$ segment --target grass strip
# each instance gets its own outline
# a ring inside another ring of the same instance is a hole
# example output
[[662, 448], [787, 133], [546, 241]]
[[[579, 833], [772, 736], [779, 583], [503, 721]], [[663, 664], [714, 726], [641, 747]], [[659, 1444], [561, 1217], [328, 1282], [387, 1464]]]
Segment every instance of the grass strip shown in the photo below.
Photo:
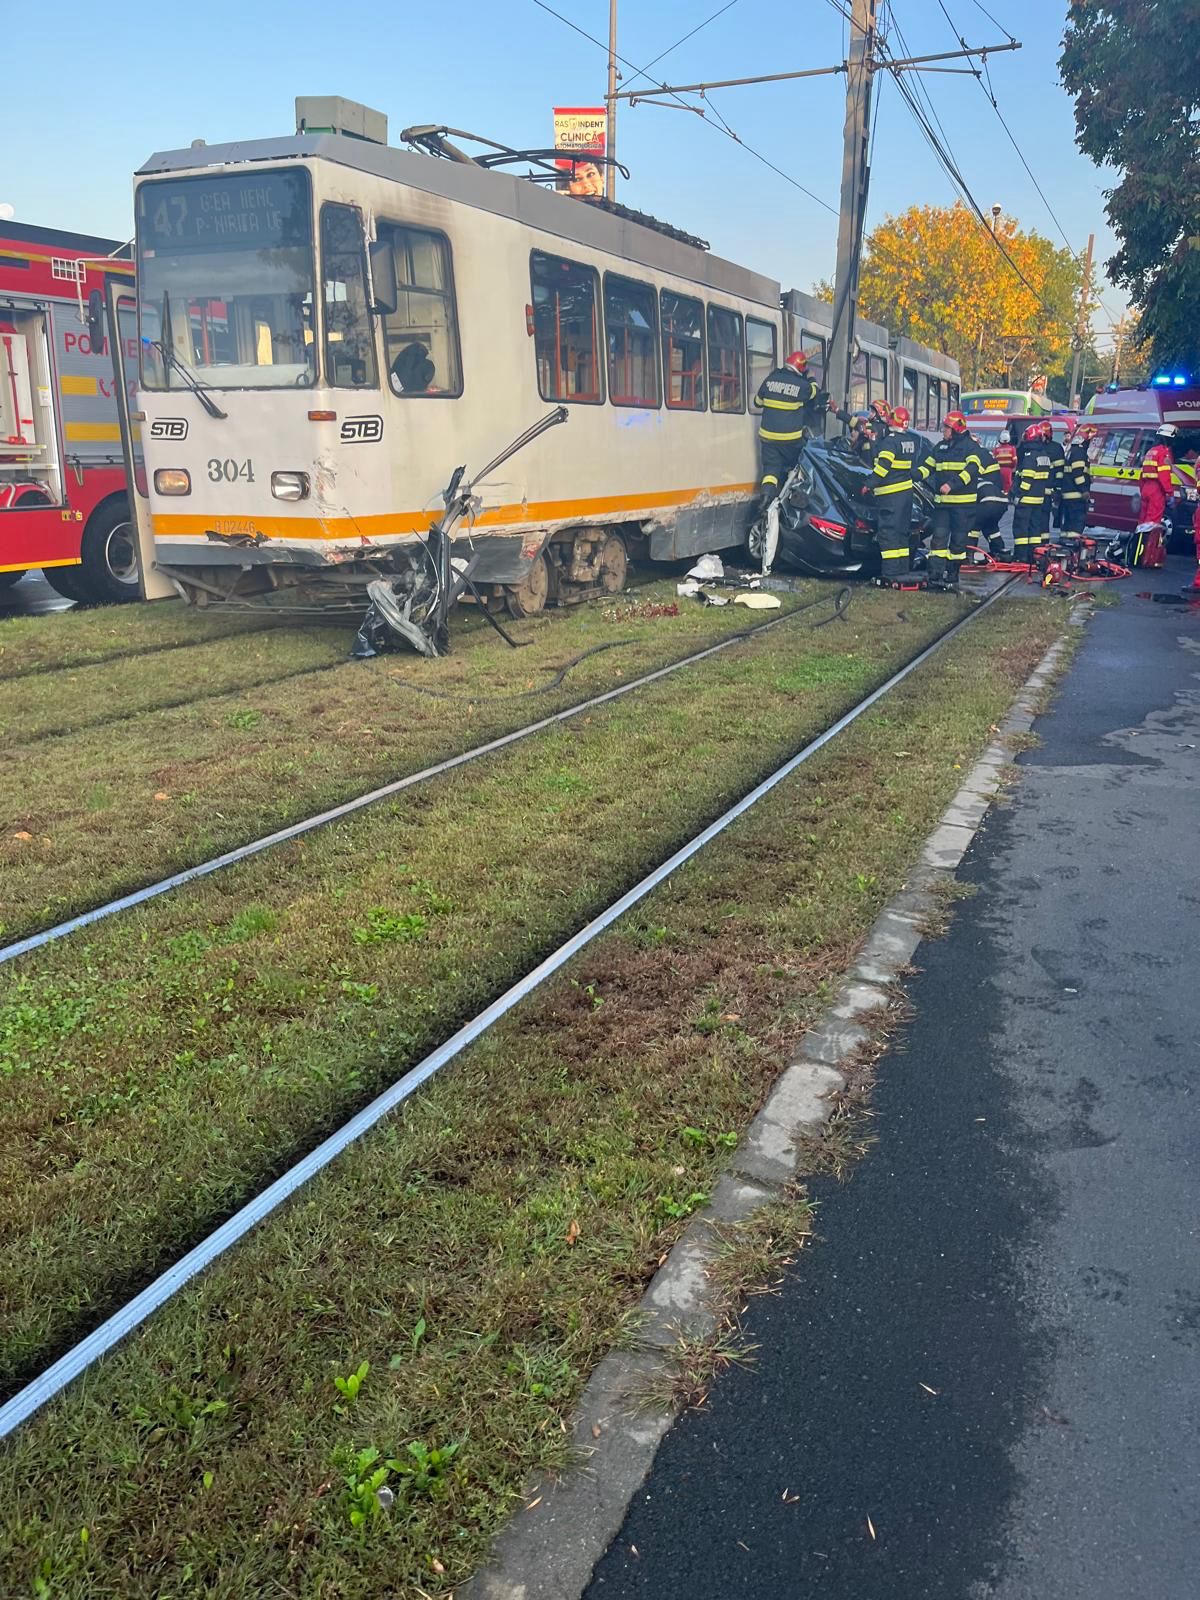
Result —
[[0, 682], [33, 677], [61, 669], [161, 652], [218, 639], [234, 639], [278, 625], [272, 619], [194, 610], [175, 600], [123, 606], [78, 607], [38, 616], [14, 616], [0, 620]]
[[[239, 636], [235, 643], [226, 638], [71, 668], [38, 677], [0, 680], [0, 727], [7, 747], [20, 746], [42, 738], [112, 727], [115, 740], [121, 738], [118, 725], [145, 713], [200, 702], [206, 698], [273, 685], [296, 674], [344, 664], [353, 636], [352, 630], [324, 628], [308, 630], [273, 628]], [[32, 751], [27, 759], [39, 759]]]
[[821, 630], [777, 629], [536, 740], [22, 959], [0, 972], [0, 1296], [0, 1382], [113, 1305], [310, 1143], [427, 1050], [938, 633], [961, 608], [947, 597], [908, 613], [894, 596], [873, 590], [845, 623]]
[[1056, 608], [1006, 601], [922, 669], [554, 979], [110, 1358], [0, 1450], [0, 1591], [87, 1600], [158, 1600], [197, 1593], [246, 1600], [267, 1594], [445, 1596], [472, 1571], [533, 1472], [565, 1464], [567, 1421], [588, 1371], [628, 1330], [628, 1311], [688, 1215], [706, 1199], [733, 1142], [949, 799], [1001, 713], [1062, 622]]
[[[679, 658], [756, 623], [742, 607], [706, 608], [693, 602], [672, 616], [660, 612], [675, 599], [673, 584], [659, 582], [609, 606], [588, 605], [548, 614], [516, 627], [529, 646], [512, 652], [479, 617], [465, 616], [456, 633], [456, 655], [435, 662], [393, 654], [252, 690], [239, 690], [58, 739], [30, 750], [8, 749], [0, 767], [0, 938], [12, 940], [239, 845]], [[579, 663], [553, 692], [532, 695], [577, 654], [614, 641], [629, 641]], [[782, 598], [787, 609], [833, 593], [815, 583]], [[463, 698], [443, 701], [404, 687], [408, 683]], [[267, 649], [295, 634], [265, 635]], [[226, 647], [241, 654], [247, 641]]]

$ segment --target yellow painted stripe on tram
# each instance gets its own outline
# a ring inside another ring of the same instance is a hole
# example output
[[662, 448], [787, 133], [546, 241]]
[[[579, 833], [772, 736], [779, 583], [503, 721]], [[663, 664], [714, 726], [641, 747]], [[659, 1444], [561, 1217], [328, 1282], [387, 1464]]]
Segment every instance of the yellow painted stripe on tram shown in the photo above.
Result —
[[[328, 541], [425, 532], [436, 515], [431, 511], [417, 511], [356, 517], [319, 518], [298, 516], [221, 516], [217, 514], [165, 513], [156, 511], [152, 517], [157, 538], [202, 536], [210, 530], [231, 535], [257, 533], [269, 538], [323, 540]], [[474, 527], [526, 524], [531, 526], [620, 512], [666, 510], [685, 506], [704, 496], [722, 497], [753, 494], [757, 486], [753, 482], [728, 485], [585, 499], [513, 504], [487, 509], [475, 519]]]
[[60, 378], [60, 391], [65, 396], [86, 396], [93, 397], [97, 395], [98, 389], [97, 379], [91, 376], [67, 374]]
[[75, 443], [90, 442], [120, 442], [120, 423], [92, 423], [67, 421], [65, 428], [66, 441]]
[[53, 560], [36, 560], [32, 562], [23, 562], [8, 564], [0, 564], [0, 572], [37, 570], [52, 567], [77, 566], [81, 564], [79, 557]]

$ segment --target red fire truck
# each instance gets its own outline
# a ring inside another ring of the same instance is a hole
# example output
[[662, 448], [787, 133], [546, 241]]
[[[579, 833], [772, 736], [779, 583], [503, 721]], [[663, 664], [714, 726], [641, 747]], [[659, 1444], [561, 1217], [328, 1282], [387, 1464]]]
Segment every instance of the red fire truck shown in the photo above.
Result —
[[[57, 592], [76, 601], [111, 602], [139, 597], [136, 538], [132, 529], [111, 355], [106, 343], [94, 350], [87, 323], [88, 296], [111, 280], [132, 286], [133, 270], [128, 247], [115, 241], [0, 220], [0, 588], [14, 584], [27, 570], [40, 568]], [[136, 373], [137, 338], [131, 325], [122, 333]]]

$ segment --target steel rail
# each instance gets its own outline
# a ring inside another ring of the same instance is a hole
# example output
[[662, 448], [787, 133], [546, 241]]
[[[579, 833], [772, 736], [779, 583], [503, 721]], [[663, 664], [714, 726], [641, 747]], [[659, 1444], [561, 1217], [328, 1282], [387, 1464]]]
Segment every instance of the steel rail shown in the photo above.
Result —
[[[117, 913], [142, 905], [157, 897], [355, 813], [414, 786], [479, 759], [611, 701], [807, 613], [826, 598], [822, 597], [765, 623], [736, 632], [706, 648], [590, 698], [302, 820], [74, 916], [58, 924], [0, 947], [0, 966]], [[839, 589], [835, 606], [847, 590]]]
[[57, 1394], [122, 1341], [183, 1288], [381, 1120], [579, 952], [910, 675], [1008, 590], [1011, 579], [769, 775], [736, 803], [596, 916], [369, 1104], [249, 1202], [0, 1407], [0, 1440], [11, 1434]]

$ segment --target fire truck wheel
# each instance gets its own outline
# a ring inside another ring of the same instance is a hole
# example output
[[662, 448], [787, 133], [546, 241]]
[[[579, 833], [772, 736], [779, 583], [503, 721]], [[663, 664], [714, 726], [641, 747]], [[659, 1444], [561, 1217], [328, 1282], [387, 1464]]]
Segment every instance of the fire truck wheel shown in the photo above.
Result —
[[50, 587], [64, 598], [80, 604], [87, 603], [91, 597], [88, 588], [83, 579], [81, 569], [77, 564], [63, 567], [51, 567], [42, 569], [43, 575]]
[[137, 599], [139, 595], [136, 536], [126, 498], [118, 496], [101, 504], [93, 513], [85, 528], [81, 544], [81, 575], [90, 600], [97, 603], [118, 603]]
[[25, 574], [24, 570], [0, 572], [0, 591], [6, 590], [16, 584]]

